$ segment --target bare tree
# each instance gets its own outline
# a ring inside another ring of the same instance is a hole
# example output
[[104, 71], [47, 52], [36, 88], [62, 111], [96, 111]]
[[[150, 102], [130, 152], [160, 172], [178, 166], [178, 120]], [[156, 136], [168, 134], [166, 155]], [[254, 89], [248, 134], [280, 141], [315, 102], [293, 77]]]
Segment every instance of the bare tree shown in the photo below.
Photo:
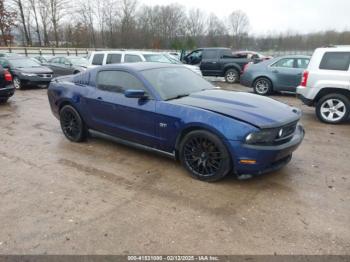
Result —
[[68, 1], [66, 0], [48, 0], [49, 4], [50, 18], [52, 25], [54, 34], [55, 42], [56, 46], [59, 46], [59, 26], [60, 20], [64, 17], [65, 13], [66, 9], [67, 11]]
[[32, 44], [31, 41], [30, 34], [29, 34], [27, 25], [26, 16], [27, 11], [25, 7], [25, 2], [22, 0], [13, 0], [13, 2], [15, 5], [19, 13], [23, 30], [26, 43], [26, 45], [30, 45]]
[[240, 47], [242, 40], [242, 39], [247, 33], [250, 25], [248, 16], [243, 11], [239, 10], [235, 11], [234, 11], [229, 15], [228, 19], [228, 23], [233, 39], [235, 47], [238, 48]]
[[38, 16], [37, 11], [37, 1], [35, 0], [29, 0], [30, 5], [33, 13], [34, 14], [34, 18], [35, 22], [36, 30], [35, 30], [37, 34], [39, 45], [40, 47], [42, 43], [41, 36], [39, 26]]
[[120, 23], [121, 15], [120, 6], [120, 2], [116, 2], [115, 0], [105, 0], [101, 3], [103, 3], [102, 8], [102, 15], [104, 18], [105, 27], [107, 32], [108, 38], [108, 45], [111, 47], [115, 47], [115, 42], [114, 40], [118, 25]]
[[[0, 0], [0, 29], [2, 36], [3, 41], [6, 47], [8, 44], [9, 39], [11, 42], [11, 35], [10, 37], [11, 28], [15, 26], [15, 21], [17, 16], [15, 12], [11, 10], [6, 6], [5, 5], [4, 0]], [[1, 45], [1, 40], [0, 43]]]
[[95, 23], [95, 14], [94, 10], [95, 10], [94, 2], [90, 0], [82, 0], [78, 2], [78, 5], [77, 14], [79, 14], [80, 19], [82, 23], [86, 25], [89, 30], [90, 41], [89, 42], [89, 46], [96, 47]]
[[176, 38], [184, 36], [186, 31], [186, 24], [183, 22], [186, 21], [186, 14], [183, 6], [181, 6], [177, 4], [171, 4], [166, 6], [162, 6], [160, 9], [161, 12], [160, 17], [160, 25], [161, 33], [165, 40], [165, 45], [170, 46], [172, 41], [176, 40]]
[[226, 28], [225, 27], [223, 23], [216, 15], [212, 13], [207, 20], [207, 27], [206, 31], [207, 31], [206, 35], [207, 45], [210, 46], [216, 46], [220, 45], [222, 41], [222, 37], [227, 34]]
[[38, 6], [40, 18], [42, 25], [44, 41], [44, 45], [47, 46], [49, 46], [49, 31], [50, 13], [49, 7], [50, 5], [50, 0], [42, 0], [38, 1]]
[[198, 8], [196, 9], [191, 9], [188, 14], [187, 23], [187, 29], [190, 36], [195, 38], [201, 35], [203, 35], [204, 31], [204, 27], [205, 17], [204, 13], [199, 9]]
[[126, 47], [132, 45], [132, 39], [133, 35], [135, 32], [136, 21], [135, 16], [136, 12], [137, 0], [122, 0], [121, 5], [121, 41], [122, 47]]

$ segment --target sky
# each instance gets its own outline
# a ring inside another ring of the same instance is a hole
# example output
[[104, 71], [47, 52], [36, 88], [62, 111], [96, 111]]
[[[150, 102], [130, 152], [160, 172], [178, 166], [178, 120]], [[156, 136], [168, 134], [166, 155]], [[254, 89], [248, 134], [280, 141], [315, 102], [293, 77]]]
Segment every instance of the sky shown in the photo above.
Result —
[[263, 35], [269, 33], [277, 33], [291, 31], [291, 32], [306, 33], [327, 30], [336, 30], [340, 31], [350, 29], [350, 0], [175, 0], [139, 0], [139, 4], [154, 5], [163, 5], [173, 3], [177, 3], [184, 6], [188, 9], [193, 8], [200, 8], [207, 14], [213, 13], [222, 18], [226, 17], [233, 11], [238, 9], [242, 10], [248, 15], [250, 22], [250, 32], [257, 35]]

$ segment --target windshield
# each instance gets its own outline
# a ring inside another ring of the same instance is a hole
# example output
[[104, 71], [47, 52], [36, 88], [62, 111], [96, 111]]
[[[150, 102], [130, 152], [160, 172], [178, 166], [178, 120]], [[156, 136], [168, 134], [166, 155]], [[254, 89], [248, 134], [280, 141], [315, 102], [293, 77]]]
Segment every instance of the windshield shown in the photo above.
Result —
[[163, 100], [169, 100], [178, 98], [189, 95], [196, 92], [201, 92], [199, 91], [214, 89], [213, 85], [195, 73], [188, 69], [184, 67], [170, 67], [168, 68], [161, 68], [146, 70], [142, 71], [141, 73], [146, 79], [156, 89]]
[[27, 58], [23, 59], [17, 59], [9, 60], [10, 64], [14, 67], [16, 68], [33, 67], [40, 67], [41, 65], [37, 62], [31, 59], [26, 59]]
[[173, 63], [169, 58], [162, 54], [143, 54], [144, 57], [147, 62], [152, 62], [169, 63]]
[[71, 58], [69, 59], [72, 64], [78, 66], [88, 66], [89, 64], [88, 60], [84, 58], [80, 57], [75, 57], [77, 58]]

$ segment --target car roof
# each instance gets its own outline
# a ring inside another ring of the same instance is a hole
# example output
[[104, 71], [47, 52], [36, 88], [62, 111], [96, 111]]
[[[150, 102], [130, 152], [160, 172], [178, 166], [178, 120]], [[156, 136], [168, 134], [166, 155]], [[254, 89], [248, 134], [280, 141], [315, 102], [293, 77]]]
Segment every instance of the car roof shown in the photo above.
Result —
[[324, 47], [316, 49], [317, 51], [330, 52], [328, 51], [335, 52], [349, 52], [350, 50], [350, 45], [343, 45], [345, 46], [340, 46]]
[[224, 50], [222, 49], [228, 50], [232, 50], [230, 48], [224, 47], [201, 47], [203, 48], [198, 48], [193, 51], [198, 50], [204, 50], [202, 49], [209, 50]]
[[23, 56], [10, 56], [8, 57], [1, 57], [2, 59], [11, 60], [20, 60], [27, 59], [31, 59], [31, 58]]
[[108, 51], [94, 51], [90, 53], [95, 54], [119, 54], [123, 53], [134, 54], [140, 55], [138, 54], [160, 54], [160, 52], [150, 51], [144, 50], [146, 51], [138, 50], [110, 50]]
[[183, 68], [183, 65], [175, 64], [162, 63], [152, 62], [140, 62], [136, 63], [131, 63], [113, 64], [107, 65], [96, 68], [99, 69], [125, 69], [133, 71], [140, 71], [153, 69], [166, 68]]
[[310, 59], [311, 57], [312, 56], [304, 55], [284, 55], [286, 56], [275, 57], [274, 60], [276, 59], [280, 60], [278, 59], [289, 58], [303, 58]]

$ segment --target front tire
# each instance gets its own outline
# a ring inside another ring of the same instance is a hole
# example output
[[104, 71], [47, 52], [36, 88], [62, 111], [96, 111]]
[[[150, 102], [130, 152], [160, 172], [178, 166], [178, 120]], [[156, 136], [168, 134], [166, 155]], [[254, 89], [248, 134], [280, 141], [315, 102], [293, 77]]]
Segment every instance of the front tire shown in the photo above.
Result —
[[265, 96], [271, 94], [273, 89], [272, 86], [272, 82], [268, 79], [264, 77], [262, 77], [257, 79], [256, 79], [253, 84], [254, 93], [258, 94], [259, 95]]
[[61, 128], [66, 138], [73, 142], [81, 142], [86, 140], [87, 134], [87, 130], [85, 124], [83, 120], [75, 108], [69, 105], [65, 105], [60, 111], [60, 120]]
[[338, 124], [347, 120], [349, 116], [350, 108], [350, 103], [349, 99], [345, 96], [341, 94], [339, 94], [333, 93], [335, 94], [331, 94], [327, 95], [320, 99], [316, 105], [316, 114], [319, 120], [325, 123], [332, 124]]
[[16, 89], [22, 89], [22, 87], [23, 87], [20, 79], [16, 76], [13, 78], [13, 84]]
[[231, 159], [228, 151], [219, 137], [209, 132], [202, 130], [197, 130], [189, 133], [183, 138], [180, 144], [180, 160], [183, 166], [190, 172], [191, 176], [202, 181], [213, 182], [223, 179], [231, 170]]
[[225, 81], [228, 83], [233, 84], [238, 82], [239, 80], [239, 72], [235, 69], [228, 69], [225, 73]]
[[0, 98], [0, 104], [2, 104], [6, 103], [9, 99], [10, 98]]

